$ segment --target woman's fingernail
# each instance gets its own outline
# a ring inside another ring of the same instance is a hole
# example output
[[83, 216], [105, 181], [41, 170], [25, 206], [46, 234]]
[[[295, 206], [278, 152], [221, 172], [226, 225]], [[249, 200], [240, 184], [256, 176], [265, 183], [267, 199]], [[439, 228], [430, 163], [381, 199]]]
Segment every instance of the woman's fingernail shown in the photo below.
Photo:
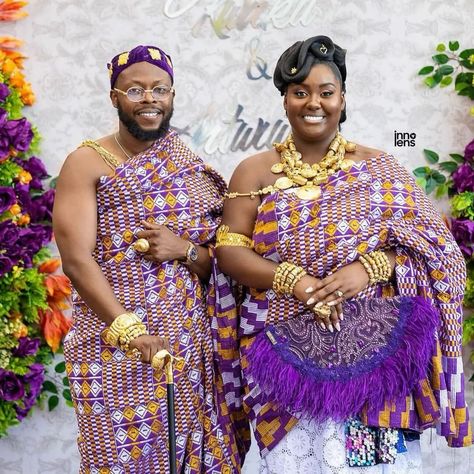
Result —
[[319, 308], [323, 306], [324, 303], [320, 301], [321, 302], [318, 302], [315, 306], [315, 308]]
[[334, 325], [335, 329], [339, 332], [340, 330], [340, 326], [339, 322], [336, 322]]
[[[316, 301], [314, 297], [311, 297], [307, 302], [306, 304], [308, 305], [312, 305]], [[317, 305], [316, 306], [317, 308]]]
[[339, 318], [342, 322], [344, 319], [343, 313], [340, 313]]
[[305, 293], [310, 293], [314, 291], [313, 287], [308, 287], [305, 291]]
[[337, 304], [338, 304], [336, 300], [334, 300], [329, 302], [326, 304], [330, 307], [335, 306]]
[[326, 329], [326, 327], [324, 323], [322, 322], [320, 322], [320, 325], [322, 329]]
[[332, 325], [333, 324], [329, 324], [328, 328], [331, 333], [335, 332], [334, 331], [334, 329]]

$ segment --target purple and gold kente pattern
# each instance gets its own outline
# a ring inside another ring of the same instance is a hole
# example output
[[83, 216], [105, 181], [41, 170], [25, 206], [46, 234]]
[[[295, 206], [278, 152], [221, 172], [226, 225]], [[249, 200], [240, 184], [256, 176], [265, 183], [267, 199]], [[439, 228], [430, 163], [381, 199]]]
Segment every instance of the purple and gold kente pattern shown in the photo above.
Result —
[[[222, 208], [222, 200], [226, 187], [221, 177], [206, 165], [183, 144], [175, 132], [171, 132], [149, 149], [117, 167], [112, 177], [101, 177], [97, 190], [98, 223], [96, 248], [93, 254], [122, 305], [137, 314], [147, 326], [149, 333], [169, 338], [173, 354], [184, 358], [184, 363], [176, 363], [174, 368], [178, 472], [195, 473], [239, 473], [241, 461], [228, 412], [222, 412], [214, 379], [212, 336], [204, 289], [198, 277], [189, 271], [186, 265], [175, 261], [158, 264], [144, 259], [131, 247], [143, 219], [168, 226], [175, 233], [198, 244], [206, 244], [213, 240]], [[147, 474], [168, 472], [166, 383], [163, 372], [156, 372], [147, 364], [126, 358], [120, 349], [107, 345], [102, 336], [105, 325], [75, 293], [74, 298], [75, 323], [63, 343], [70, 386], [79, 426], [78, 444], [81, 455], [81, 473]]]
[[[418, 430], [435, 425], [438, 433], [446, 437], [452, 447], [472, 445], [472, 432], [464, 396], [464, 381], [461, 356], [462, 302], [465, 279], [465, 263], [453, 237], [425, 195], [416, 185], [412, 177], [389, 155], [381, 154], [356, 164], [348, 172], [338, 171], [322, 187], [322, 196], [316, 201], [299, 199], [292, 190], [280, 191], [266, 196], [259, 207], [253, 237], [256, 252], [276, 262], [288, 261], [304, 267], [312, 275], [322, 277], [376, 249], [393, 248], [397, 251], [395, 293], [404, 296], [422, 296], [432, 301], [442, 315], [429, 377], [419, 383], [407, 399], [386, 401], [385, 410], [375, 412], [368, 407], [361, 415], [363, 421], [372, 426], [407, 428]], [[238, 322], [228, 319], [225, 323], [239, 335], [233, 346], [240, 349], [244, 388], [243, 405], [256, 427], [255, 434], [262, 456], [266, 455], [297, 422], [290, 414], [267, 399], [248, 372], [247, 354], [256, 334], [266, 326], [304, 313], [305, 307], [293, 297], [277, 297], [272, 290], [260, 291], [251, 289], [244, 297]], [[369, 286], [358, 297], [376, 297], [389, 287]], [[236, 395], [240, 388], [229, 383], [225, 388]], [[226, 340], [229, 355], [233, 341]]]

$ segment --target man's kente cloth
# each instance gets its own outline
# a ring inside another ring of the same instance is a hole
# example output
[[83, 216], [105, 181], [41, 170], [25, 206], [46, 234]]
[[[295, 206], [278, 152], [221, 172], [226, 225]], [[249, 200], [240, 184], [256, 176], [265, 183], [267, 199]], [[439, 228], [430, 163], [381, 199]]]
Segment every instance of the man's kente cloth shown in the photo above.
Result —
[[[176, 234], [199, 245], [212, 243], [219, 222], [226, 185], [221, 177], [209, 167], [182, 142], [176, 132], [171, 132], [148, 149], [115, 168], [112, 176], [102, 176], [97, 187], [97, 241], [93, 255], [123, 307], [138, 314], [151, 334], [169, 338], [172, 353], [185, 361], [174, 364], [178, 472], [195, 473], [238, 473], [243, 462], [219, 386], [213, 364], [213, 350], [210, 323], [205, 294], [206, 290], [199, 278], [182, 263], [171, 261], [160, 264], [146, 260], [132, 248], [142, 220], [165, 225]], [[74, 324], [64, 343], [64, 350], [73, 401], [79, 425], [78, 445], [81, 456], [80, 473], [148, 474], [168, 472], [168, 438], [166, 384], [163, 371], [156, 371], [148, 364], [127, 358], [121, 350], [106, 343], [102, 335], [106, 326], [75, 293], [74, 298]], [[108, 154], [100, 146], [88, 143], [105, 158]]]
[[[450, 446], [459, 447], [472, 444], [472, 433], [464, 393], [464, 380], [461, 354], [462, 304], [465, 279], [465, 264], [456, 242], [427, 197], [417, 186], [411, 176], [390, 155], [382, 154], [365, 161], [355, 163], [349, 171], [337, 171], [322, 188], [321, 197], [316, 200], [300, 200], [292, 189], [275, 192], [264, 197], [258, 209], [253, 236], [255, 252], [275, 262], [287, 261], [303, 267], [312, 275], [321, 278], [377, 249], [394, 249], [396, 253], [396, 272], [395, 295], [426, 297], [441, 314], [428, 377], [417, 384], [411, 394], [404, 399], [386, 400], [383, 411], [375, 411], [368, 406], [360, 415], [361, 421], [370, 426], [400, 428], [419, 431], [435, 425], [438, 433], [446, 437]], [[244, 294], [239, 316], [229, 297], [231, 290], [220, 276], [217, 299], [220, 304], [219, 311], [214, 320], [214, 333], [224, 375], [224, 384], [229, 407], [238, 409], [242, 403], [255, 427], [255, 436], [263, 457], [299, 422], [296, 417], [270, 400], [252, 378], [248, 366], [248, 353], [256, 335], [267, 326], [304, 313], [307, 309], [293, 297], [279, 297], [271, 290], [250, 289]], [[379, 296], [381, 288], [373, 284], [358, 294], [358, 298]], [[240, 367], [244, 375], [240, 379]]]

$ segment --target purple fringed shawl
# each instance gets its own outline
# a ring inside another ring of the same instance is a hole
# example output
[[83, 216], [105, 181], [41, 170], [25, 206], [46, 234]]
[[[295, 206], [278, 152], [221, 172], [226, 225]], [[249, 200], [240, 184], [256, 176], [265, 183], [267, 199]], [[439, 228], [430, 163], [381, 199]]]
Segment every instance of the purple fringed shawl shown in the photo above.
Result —
[[344, 321], [339, 332], [331, 333], [320, 328], [314, 314], [310, 311], [277, 325], [271, 325], [259, 334], [249, 350], [249, 371], [267, 395], [294, 413], [301, 413], [319, 421], [330, 419], [341, 421], [358, 414], [366, 404], [375, 409], [383, 409], [384, 401], [407, 396], [417, 382], [426, 376], [434, 345], [434, 334], [439, 321], [439, 313], [428, 301], [420, 297], [395, 297], [391, 298], [367, 298], [349, 301], [343, 304]]

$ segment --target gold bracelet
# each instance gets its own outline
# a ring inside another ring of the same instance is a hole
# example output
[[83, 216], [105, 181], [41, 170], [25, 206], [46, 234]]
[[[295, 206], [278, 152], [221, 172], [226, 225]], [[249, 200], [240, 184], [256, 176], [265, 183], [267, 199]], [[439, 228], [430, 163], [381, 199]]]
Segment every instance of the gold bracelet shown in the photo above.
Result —
[[272, 288], [277, 295], [284, 295], [282, 294], [291, 295], [294, 293], [294, 289], [296, 285], [307, 273], [303, 268], [291, 263], [287, 262], [283, 262], [276, 268]]
[[392, 271], [390, 261], [385, 253], [381, 251], [374, 251], [362, 256], [359, 259], [366, 271], [369, 277], [369, 283], [372, 285], [376, 283], [386, 283], [390, 278]]
[[253, 248], [253, 244], [252, 240], [247, 236], [243, 234], [237, 233], [233, 233], [229, 232], [229, 226], [225, 225], [221, 225], [218, 229], [216, 235], [216, 248], [226, 246], [238, 246], [248, 248]]
[[125, 334], [128, 330], [134, 326], [143, 325], [143, 324], [139, 316], [132, 312], [129, 312], [118, 315], [109, 327], [106, 333], [105, 338], [108, 343], [114, 346], [118, 346], [119, 342], [119, 338]]
[[130, 327], [124, 334], [119, 337], [118, 345], [121, 350], [125, 352], [129, 351], [129, 345], [131, 341], [138, 337], [142, 335], [148, 334], [146, 327], [143, 323], [142, 325], [138, 325]]

